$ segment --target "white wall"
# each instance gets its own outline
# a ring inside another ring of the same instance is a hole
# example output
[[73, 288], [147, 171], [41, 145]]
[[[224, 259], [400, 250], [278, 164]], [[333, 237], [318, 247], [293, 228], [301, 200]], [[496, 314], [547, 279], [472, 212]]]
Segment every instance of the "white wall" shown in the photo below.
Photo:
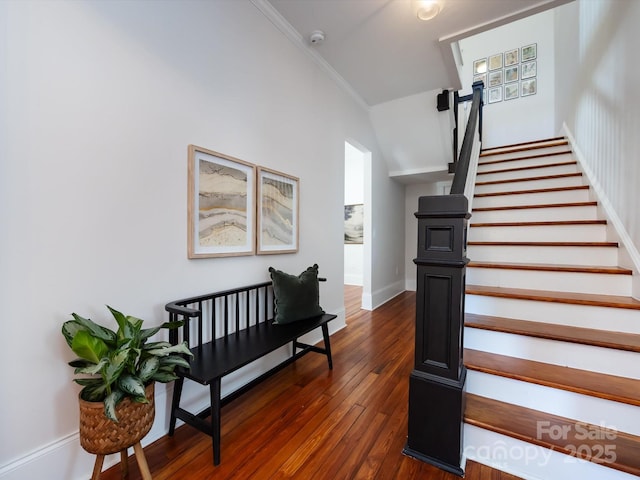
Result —
[[[371, 169], [371, 179], [367, 178], [368, 173], [365, 168], [365, 185], [369, 184], [371, 189], [371, 201], [369, 205], [365, 204], [365, 218], [371, 218], [370, 234], [371, 242], [370, 265], [371, 289], [367, 283], [368, 267], [366, 260], [364, 267], [364, 278], [362, 308], [372, 310], [404, 291], [404, 240], [405, 226], [403, 213], [404, 209], [404, 186], [390, 179], [387, 171], [382, 168]], [[368, 229], [365, 223], [365, 259], [367, 256]], [[371, 291], [370, 298], [367, 297], [367, 291]]]
[[555, 51], [554, 57], [555, 61], [555, 80], [554, 87], [556, 92], [555, 115], [554, 127], [556, 132], [561, 132], [563, 123], [566, 122], [575, 101], [571, 84], [577, 81], [578, 67], [580, 61], [579, 50], [579, 22], [580, 2], [576, 1], [554, 9], [554, 24], [555, 28], [554, 35], [558, 43], [554, 45]]
[[[379, 300], [399, 289], [395, 267], [404, 261], [403, 223], [404, 195], [402, 187], [389, 180], [367, 112], [327, 78], [305, 54], [285, 38], [250, 1], [209, 2], [189, 1], [58, 2], [0, 1], [0, 140], [1, 302], [4, 307], [0, 425], [0, 479], [37, 478], [71, 480], [88, 477], [94, 459], [80, 449], [77, 437], [77, 391], [68, 362], [73, 358], [59, 331], [72, 311], [97, 319], [107, 319], [105, 303], [146, 320], [150, 326], [165, 320], [164, 303], [175, 299], [266, 279], [269, 265], [297, 273], [315, 261], [329, 281], [321, 287], [322, 307], [343, 317], [343, 182], [344, 140], [353, 138], [372, 152], [371, 186], [375, 189], [372, 287]], [[192, 143], [300, 177], [300, 249], [298, 254], [188, 260], [186, 254], [187, 144]], [[159, 385], [157, 394], [158, 416], [147, 442], [166, 432], [167, 391]], [[206, 399], [206, 391], [187, 389], [186, 395], [196, 402]]]
[[417, 290], [417, 272], [415, 263], [413, 261], [417, 255], [418, 229], [417, 230], [418, 222], [415, 214], [418, 210], [418, 202], [420, 197], [425, 196], [448, 194], [451, 184], [450, 182], [432, 182], [434, 183], [413, 184], [407, 185], [405, 189], [405, 286], [406, 290], [413, 291]]
[[[635, 46], [640, 45], [640, 3], [629, 0], [582, 0], [556, 10], [556, 53], [557, 59], [556, 96], [560, 100], [557, 105], [555, 126], [559, 131], [564, 123], [576, 142], [575, 146], [588, 171], [592, 174], [603, 205], [607, 208], [630, 257], [628, 266], [638, 268], [640, 261], [638, 250], [640, 243], [640, 196], [637, 189], [640, 184], [640, 164], [637, 157], [640, 147], [640, 98], [637, 93], [640, 82], [640, 73]], [[640, 298], [640, 282], [635, 277], [633, 294]]]
[[441, 112], [437, 112], [437, 96], [442, 90], [432, 90], [372, 106], [370, 110], [371, 117], [381, 149], [388, 163], [390, 175], [404, 175], [447, 171], [452, 154], [452, 138], [453, 124], [451, 109]]
[[531, 44], [537, 43], [537, 94], [485, 105], [483, 112], [483, 148], [546, 138], [555, 136], [553, 117], [555, 97], [554, 90], [554, 11], [546, 11], [459, 41], [463, 60], [461, 80], [463, 85], [462, 95], [470, 94], [473, 81], [473, 62], [478, 59]]
[[[345, 189], [344, 201], [345, 205], [365, 204], [364, 179], [364, 154], [347, 142], [345, 145]], [[357, 285], [362, 286], [364, 281], [364, 244], [344, 244], [344, 283], [350, 285]]]

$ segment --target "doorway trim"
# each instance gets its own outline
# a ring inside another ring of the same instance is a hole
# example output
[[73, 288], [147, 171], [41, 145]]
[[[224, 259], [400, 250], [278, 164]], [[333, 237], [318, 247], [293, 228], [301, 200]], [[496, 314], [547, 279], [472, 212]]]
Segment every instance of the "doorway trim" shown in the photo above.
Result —
[[[359, 151], [362, 155], [363, 179], [363, 209], [364, 215], [363, 228], [363, 263], [362, 308], [366, 310], [373, 310], [372, 291], [372, 250], [373, 232], [371, 203], [372, 163], [372, 152], [358, 142], [349, 137], [345, 141], [345, 147], [348, 145]], [[343, 266], [344, 264], [344, 255], [343, 257]]]

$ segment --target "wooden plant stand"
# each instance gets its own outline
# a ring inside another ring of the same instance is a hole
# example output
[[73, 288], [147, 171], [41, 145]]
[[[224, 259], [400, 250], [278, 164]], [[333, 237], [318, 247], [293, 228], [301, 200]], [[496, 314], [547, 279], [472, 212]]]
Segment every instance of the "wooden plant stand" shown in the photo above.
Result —
[[[143, 449], [139, 441], [133, 445], [134, 452], [143, 480], [152, 480], [152, 478], [146, 459]], [[99, 480], [101, 473], [105, 456], [104, 454], [97, 454], [92, 475], [91, 480]], [[128, 453], [126, 448], [120, 451], [121, 461], [120, 460], [122, 478], [128, 478]]]
[[91, 480], [99, 480], [105, 456], [109, 454], [120, 453], [121, 461], [122, 478], [128, 478], [128, 448], [133, 447], [136, 458], [143, 480], [152, 480], [151, 474], [140, 441], [150, 430], [155, 417], [154, 384], [147, 385], [145, 392], [148, 403], [139, 403], [126, 398], [116, 406], [117, 423], [110, 420], [104, 414], [104, 407], [102, 402], [88, 402], [80, 398], [80, 444], [88, 452], [96, 455], [95, 463]]

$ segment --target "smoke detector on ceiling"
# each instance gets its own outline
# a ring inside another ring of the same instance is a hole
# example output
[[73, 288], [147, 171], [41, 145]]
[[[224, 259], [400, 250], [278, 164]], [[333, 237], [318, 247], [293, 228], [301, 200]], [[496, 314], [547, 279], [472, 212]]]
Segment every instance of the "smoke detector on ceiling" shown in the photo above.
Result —
[[309, 37], [309, 40], [312, 45], [317, 45], [323, 42], [325, 38], [325, 33], [319, 30], [315, 30], [317, 31], [312, 32]]

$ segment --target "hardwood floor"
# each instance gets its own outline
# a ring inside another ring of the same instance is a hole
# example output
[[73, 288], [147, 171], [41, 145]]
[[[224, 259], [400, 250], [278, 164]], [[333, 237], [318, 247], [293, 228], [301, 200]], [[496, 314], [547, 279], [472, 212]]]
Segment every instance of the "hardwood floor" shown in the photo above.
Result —
[[[408, 381], [413, 362], [413, 341], [415, 294], [407, 291], [373, 312], [360, 309], [360, 287], [345, 287], [345, 296], [348, 327], [332, 336], [334, 370], [328, 371], [325, 356], [309, 354], [222, 408], [222, 462], [217, 468], [212, 465], [211, 438], [187, 426], [178, 428], [174, 437], [163, 437], [144, 449], [154, 480], [177, 479], [199, 480], [220, 479], [249, 479], [256, 480], [285, 478], [308, 479], [419, 479], [454, 480], [458, 477], [402, 454], [407, 431]], [[513, 480], [517, 477], [468, 461], [465, 479]], [[120, 479], [120, 466], [116, 465], [101, 475], [102, 480]], [[137, 480], [141, 478], [133, 454], [129, 459], [130, 479]]]

